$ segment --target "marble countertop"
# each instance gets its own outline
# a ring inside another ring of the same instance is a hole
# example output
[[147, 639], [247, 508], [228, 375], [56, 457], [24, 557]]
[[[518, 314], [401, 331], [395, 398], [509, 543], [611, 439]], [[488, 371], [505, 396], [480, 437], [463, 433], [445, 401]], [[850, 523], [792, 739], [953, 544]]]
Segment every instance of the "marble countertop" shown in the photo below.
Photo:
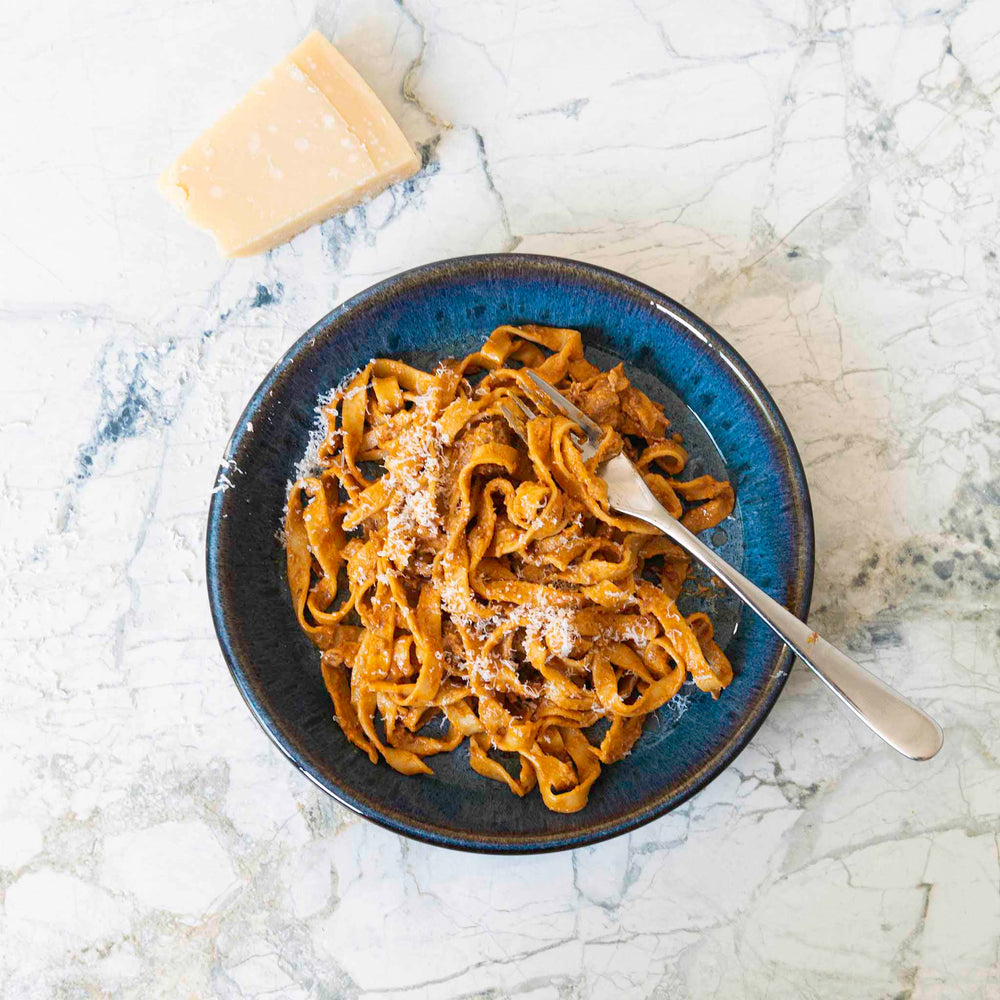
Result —
[[[1000, 261], [1000, 5], [993, 0], [576, 0], [321, 0], [169, 0], [165, 3], [46, 0], [12, 6], [1, 15], [0, 143], [0, 650], [0, 980], [5, 998], [563, 998], [1000, 998], [1000, 614]], [[449, 255], [512, 249], [565, 255], [609, 266], [660, 288], [704, 316], [747, 357], [776, 397], [800, 446], [812, 490], [819, 543], [813, 625], [932, 711], [946, 728], [946, 748], [929, 764], [905, 762], [848, 717], [800, 665], [755, 740], [724, 775], [681, 809], [629, 836], [573, 853], [511, 860], [454, 854], [399, 839], [343, 811], [287, 765], [251, 718], [222, 664], [205, 600], [203, 543], [207, 501], [223, 447], [244, 402], [279, 354], [312, 322], [356, 291], [403, 268]], [[427, 160], [418, 178], [262, 257], [228, 263], [154, 191], [158, 170], [313, 26], [325, 31], [373, 84]]]

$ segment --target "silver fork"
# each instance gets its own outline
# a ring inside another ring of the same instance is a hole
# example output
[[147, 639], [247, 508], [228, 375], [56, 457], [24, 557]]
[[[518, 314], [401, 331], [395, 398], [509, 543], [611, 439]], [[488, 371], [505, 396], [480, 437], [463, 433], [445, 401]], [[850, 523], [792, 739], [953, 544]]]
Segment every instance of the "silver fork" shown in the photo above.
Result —
[[[928, 760], [942, 747], [943, 731], [932, 718], [827, 641], [708, 548], [699, 538], [668, 514], [649, 489], [638, 470], [625, 455], [620, 454], [601, 464], [599, 472], [607, 484], [608, 504], [617, 511], [653, 525], [706, 566], [755, 612], [875, 734], [903, 755], [915, 760]], [[554, 388], [530, 370], [525, 372], [537, 390], [561, 413], [574, 421], [582, 431], [581, 451], [584, 461], [591, 459], [604, 435], [602, 429]], [[499, 409], [518, 436], [525, 437], [524, 419], [538, 416], [517, 397], [512, 397], [523, 413], [516, 413], [504, 403]]]

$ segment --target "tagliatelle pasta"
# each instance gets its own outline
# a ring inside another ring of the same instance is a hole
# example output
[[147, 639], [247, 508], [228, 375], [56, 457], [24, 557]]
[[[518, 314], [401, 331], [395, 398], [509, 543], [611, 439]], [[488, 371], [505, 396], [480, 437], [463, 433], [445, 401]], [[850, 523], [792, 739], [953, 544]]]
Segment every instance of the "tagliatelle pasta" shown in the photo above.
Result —
[[[597, 464], [624, 448], [666, 509], [694, 531], [714, 526], [732, 512], [732, 486], [707, 476], [680, 480], [688, 455], [659, 406], [630, 384], [621, 366], [604, 373], [585, 359], [579, 331], [528, 325], [496, 328], [480, 350], [460, 360], [446, 359], [431, 374], [393, 360], [375, 359], [336, 388], [322, 408], [327, 426], [314, 470], [291, 485], [285, 522], [288, 581], [299, 624], [321, 651], [322, 674], [341, 730], [375, 764], [381, 758], [404, 775], [431, 774], [427, 759], [467, 742], [472, 769], [523, 797], [537, 785], [547, 807], [560, 813], [580, 810], [601, 770], [631, 752], [646, 718], [676, 695], [687, 677], [716, 698], [733, 676], [706, 614], [681, 615], [675, 602], [688, 570], [688, 556], [652, 527], [611, 511]], [[577, 425], [561, 415], [542, 415], [527, 423], [527, 444], [514, 436], [497, 407], [512, 396], [540, 405], [523, 369], [533, 369], [606, 430], [598, 455], [584, 463], [575, 435]]]

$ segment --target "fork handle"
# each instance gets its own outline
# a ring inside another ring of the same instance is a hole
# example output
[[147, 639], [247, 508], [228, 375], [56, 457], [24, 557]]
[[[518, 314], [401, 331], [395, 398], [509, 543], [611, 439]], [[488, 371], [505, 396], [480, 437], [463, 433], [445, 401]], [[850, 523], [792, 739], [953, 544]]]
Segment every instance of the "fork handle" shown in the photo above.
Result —
[[914, 760], [928, 760], [942, 747], [943, 735], [940, 727], [931, 717], [835, 647], [723, 560], [694, 534], [663, 510], [633, 514], [656, 527], [705, 565], [769, 626], [872, 731], [900, 753]]

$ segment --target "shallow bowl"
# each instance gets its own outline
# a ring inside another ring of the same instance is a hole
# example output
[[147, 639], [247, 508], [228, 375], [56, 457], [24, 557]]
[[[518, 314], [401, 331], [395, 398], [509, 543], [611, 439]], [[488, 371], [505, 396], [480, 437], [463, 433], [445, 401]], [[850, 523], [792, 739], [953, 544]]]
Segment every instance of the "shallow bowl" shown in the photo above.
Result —
[[[304, 775], [343, 804], [391, 830], [438, 845], [494, 853], [536, 852], [581, 846], [629, 831], [675, 808], [714, 779], [746, 745], [780, 695], [793, 657], [765, 625], [728, 596], [713, 598], [708, 606], [736, 676], [717, 701], [691, 688], [655, 714], [630, 756], [602, 772], [583, 811], [566, 815], [548, 812], [537, 792], [518, 800], [504, 786], [471, 772], [465, 748], [432, 758], [433, 777], [404, 777], [382, 763], [375, 766], [341, 734], [320, 674], [319, 654], [299, 630], [286, 585], [283, 549], [276, 538], [289, 480], [315, 426], [317, 397], [371, 357], [386, 356], [421, 362], [470, 352], [499, 324], [532, 322], [581, 329], [589, 358], [604, 367], [622, 359], [634, 381], [662, 403], [693, 456], [686, 475], [706, 471], [732, 479], [738, 502], [732, 517], [706, 536], [742, 572], [800, 617], [806, 616], [813, 587], [814, 539], [808, 488], [798, 454], [785, 422], [759, 378], [724, 339], [684, 307], [647, 286], [606, 269], [558, 258], [507, 253], [459, 258], [426, 265], [381, 282], [336, 308], [302, 336], [275, 365], [244, 409], [227, 447], [210, 507], [207, 537], [207, 576], [212, 615], [226, 662], [251, 711], [277, 746]], [[685, 613], [702, 605], [710, 588], [700, 587], [679, 601]]]

